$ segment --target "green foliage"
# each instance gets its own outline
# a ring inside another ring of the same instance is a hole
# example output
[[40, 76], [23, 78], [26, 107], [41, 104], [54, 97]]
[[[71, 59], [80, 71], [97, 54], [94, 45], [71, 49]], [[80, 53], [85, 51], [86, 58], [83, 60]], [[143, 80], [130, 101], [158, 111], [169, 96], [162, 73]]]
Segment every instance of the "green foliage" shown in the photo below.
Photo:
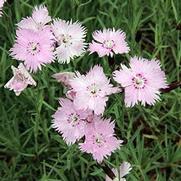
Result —
[[[64, 70], [77, 70], [84, 72], [89, 69], [93, 64], [101, 64], [104, 68], [105, 72], [110, 76], [111, 70], [118, 68], [120, 62], [127, 64], [129, 56], [114, 56], [115, 64], [110, 68], [107, 58], [101, 59], [94, 55], [87, 55], [76, 59], [68, 65], [62, 65], [55, 63], [43, 68], [44, 69], [40, 72], [33, 76], [39, 85], [35, 88], [28, 88], [18, 98], [13, 93], [3, 88], [4, 84], [11, 78], [12, 74], [10, 68], [11, 65], [19, 64], [9, 56], [8, 52], [14, 42], [15, 36], [16, 23], [23, 17], [30, 15], [32, 8], [36, 5], [42, 3], [46, 4], [52, 16], [68, 20], [80, 20], [87, 28], [88, 32], [87, 41], [91, 41], [91, 33], [97, 29], [114, 27], [123, 29], [127, 34], [127, 39], [131, 48], [130, 56], [136, 55], [143, 56], [147, 58], [157, 58], [161, 60], [163, 69], [165, 70], [169, 82], [179, 80], [181, 64], [181, 27], [181, 4], [179, 0], [88, 0], [10, 0], [5, 4], [4, 11], [4, 15], [0, 19], [0, 180], [5, 181], [22, 181], [26, 180], [31, 181], [35, 180], [46, 181], [99, 181], [104, 180], [105, 175], [103, 171], [89, 155], [81, 153], [76, 145], [68, 147], [61, 138], [51, 127], [51, 117], [58, 105], [58, 98], [64, 95], [63, 87], [50, 77], [54, 73]], [[161, 96], [162, 101], [158, 102], [154, 107], [148, 106], [145, 107], [137, 106], [131, 109], [124, 106], [122, 95], [114, 95], [110, 97], [105, 116], [116, 120], [116, 134], [125, 141], [124, 146], [106, 161], [109, 166], [118, 166], [124, 160], [128, 161], [133, 165], [133, 169], [127, 179], [131, 181], [181, 181], [181, 95], [180, 88]]]

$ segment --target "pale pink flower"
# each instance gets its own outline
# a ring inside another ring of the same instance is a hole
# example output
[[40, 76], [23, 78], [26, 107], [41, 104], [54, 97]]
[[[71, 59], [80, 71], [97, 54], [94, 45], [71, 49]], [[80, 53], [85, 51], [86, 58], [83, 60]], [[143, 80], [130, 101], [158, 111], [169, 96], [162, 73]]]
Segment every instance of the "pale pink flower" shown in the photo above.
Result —
[[70, 80], [73, 79], [74, 75], [75, 77], [75, 73], [71, 72], [62, 72], [54, 74], [51, 76], [57, 80], [57, 81], [61, 83], [65, 86], [69, 88], [71, 88], [70, 84]]
[[39, 6], [35, 6], [34, 10], [33, 8], [32, 16], [33, 20], [38, 24], [45, 25], [51, 21], [51, 16], [50, 18], [49, 13], [47, 7], [43, 6], [45, 5], [41, 5]]
[[160, 91], [158, 91], [162, 88], [167, 88], [165, 73], [161, 70], [160, 66], [160, 62], [157, 60], [148, 60], [143, 58], [133, 57], [130, 61], [130, 68], [127, 68], [125, 65], [121, 65], [121, 70], [117, 71], [114, 72], [114, 79], [124, 87], [125, 93], [125, 100], [126, 106], [131, 107], [138, 103], [139, 101], [143, 105], [147, 104], [151, 105], [155, 104], [156, 101], [159, 100]]
[[84, 136], [86, 127], [87, 127], [88, 122], [86, 120], [90, 114], [93, 114], [89, 111], [87, 111], [77, 110], [72, 101], [68, 99], [60, 99], [59, 104], [60, 102], [61, 107], [59, 107], [55, 114], [53, 116], [54, 119], [53, 120], [52, 127], [56, 129], [55, 130], [62, 134], [63, 139], [65, 140], [67, 144], [72, 144]]
[[94, 66], [86, 75], [82, 75], [79, 73], [77, 73], [76, 77], [71, 80], [70, 84], [76, 94], [74, 101], [75, 105], [80, 109], [88, 109], [92, 110], [97, 114], [101, 114], [104, 112], [107, 100], [109, 95], [115, 93], [117, 90], [117, 88], [114, 88], [112, 84], [110, 84], [110, 81], [106, 76], [103, 71], [103, 68], [99, 66]]
[[106, 174], [106, 178], [105, 181], [125, 181], [127, 180], [124, 178], [123, 177], [127, 175], [128, 173], [129, 175], [129, 173], [132, 169], [131, 164], [127, 162], [123, 162], [120, 167], [119, 170], [119, 171], [116, 169], [112, 169], [113, 173], [115, 174], [116, 178], [113, 180], [108, 176]]
[[126, 39], [126, 34], [121, 30], [120, 29], [116, 30], [114, 28], [112, 29], [105, 29], [102, 31], [95, 31], [93, 34], [93, 38], [94, 40], [89, 45], [89, 50], [91, 54], [95, 52], [97, 52], [100, 57], [102, 57], [106, 55], [109, 56], [113, 56], [113, 54], [119, 54], [128, 53], [130, 49], [129, 48], [127, 43], [125, 39]]
[[28, 85], [31, 85], [36, 86], [36, 83], [26, 69], [22, 63], [20, 63], [18, 67], [19, 68], [17, 68], [13, 66], [11, 67], [13, 72], [13, 77], [8, 81], [4, 87], [14, 91], [15, 92], [16, 96], [19, 96], [22, 91], [27, 88]]
[[48, 9], [43, 5], [39, 5], [41, 6], [35, 6], [34, 10], [33, 8], [32, 16], [30, 17], [25, 18], [18, 23], [17, 26], [22, 29], [28, 29], [36, 31], [45, 29], [46, 28], [50, 28], [50, 26], [46, 25], [51, 21], [51, 17], [49, 16]]
[[61, 63], [69, 63], [71, 59], [75, 59], [74, 58], [82, 55], [85, 51], [86, 44], [85, 43], [86, 31], [84, 27], [78, 22], [66, 21], [59, 19], [55, 19], [52, 25], [52, 30], [55, 37], [55, 39], [57, 43], [57, 47], [55, 53], [55, 54], [60, 64]]
[[2, 16], [2, 12], [3, 6], [6, 1], [7, 0], [0, 0], [0, 18]]
[[102, 162], [104, 158], [106, 158], [111, 155], [112, 151], [113, 152], [121, 146], [122, 140], [118, 140], [114, 135], [114, 127], [115, 127], [114, 123], [109, 120], [111, 119], [106, 119], [104, 120], [97, 116], [95, 116], [93, 122], [93, 126], [91, 126], [87, 127], [85, 135], [85, 139], [84, 143], [80, 143], [80, 147], [81, 151], [88, 153], [91, 153], [94, 159], [98, 162]]
[[53, 62], [54, 57], [53, 54], [53, 46], [52, 48], [53, 42], [51, 38], [51, 34], [48, 30], [44, 30], [37, 32], [35, 32], [31, 30], [23, 29], [19, 29], [21, 30], [17, 30], [17, 38], [15, 43], [13, 47], [10, 51], [11, 51], [11, 56], [16, 59], [24, 62], [25, 65], [28, 70], [35, 72], [39, 69], [41, 70], [41, 66]]

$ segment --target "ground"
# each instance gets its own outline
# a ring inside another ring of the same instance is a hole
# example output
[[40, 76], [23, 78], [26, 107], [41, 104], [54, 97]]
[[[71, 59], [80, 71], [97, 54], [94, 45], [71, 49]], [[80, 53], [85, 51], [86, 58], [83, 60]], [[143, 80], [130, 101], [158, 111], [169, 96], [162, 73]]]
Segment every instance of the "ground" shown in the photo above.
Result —
[[[99, 165], [94, 161], [90, 155], [81, 153], [76, 145], [68, 147], [62, 139], [60, 135], [51, 128], [51, 117], [58, 105], [58, 98], [63, 96], [65, 89], [51, 77], [52, 74], [64, 70], [78, 70], [85, 73], [93, 64], [101, 64], [109, 77], [112, 70], [118, 68], [119, 64], [123, 63], [127, 64], [130, 56], [142, 56], [149, 59], [156, 58], [160, 60], [164, 71], [166, 72], [168, 82], [178, 81], [180, 77], [181, 57], [181, 0], [175, 0], [83, 0], [8, 0], [4, 7], [4, 15], [0, 19], [0, 173], [1, 181], [30, 181], [34, 180], [47, 181], [53, 181], [57, 180], [66, 181], [101, 181], [105, 179], [105, 174]], [[9, 56], [9, 50], [12, 46], [15, 38], [16, 23], [23, 17], [30, 15], [32, 8], [36, 5], [42, 3], [46, 4], [52, 16], [67, 20], [80, 21], [86, 26], [88, 31], [87, 42], [91, 40], [91, 34], [94, 30], [105, 28], [120, 28], [126, 32], [127, 36], [127, 40], [131, 49], [130, 55], [116, 56], [112, 59], [100, 58], [96, 55], [86, 55], [76, 59], [69, 64], [61, 65], [56, 62], [44, 68], [33, 76], [39, 85], [35, 88], [28, 88], [18, 97], [12, 92], [3, 87], [6, 82], [11, 78], [12, 74], [10, 66], [19, 64]], [[181, 181], [181, 92], [179, 88], [161, 95], [161, 100], [153, 106], [148, 106], [144, 107], [140, 105], [130, 108], [125, 108], [123, 100], [123, 95], [119, 94], [110, 97], [104, 116], [113, 118], [116, 122], [116, 128], [117, 136], [124, 140], [124, 146], [113, 154], [106, 162], [110, 166], [118, 167], [123, 160], [129, 161], [132, 165], [133, 169], [126, 179], [129, 181]]]

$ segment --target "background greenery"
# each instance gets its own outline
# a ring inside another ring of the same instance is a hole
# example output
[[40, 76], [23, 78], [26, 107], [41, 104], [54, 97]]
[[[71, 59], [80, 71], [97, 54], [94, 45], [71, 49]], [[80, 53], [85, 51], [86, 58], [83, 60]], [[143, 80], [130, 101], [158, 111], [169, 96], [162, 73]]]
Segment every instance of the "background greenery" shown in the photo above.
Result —
[[[167, 75], [168, 83], [179, 79], [180, 75], [181, 45], [181, 0], [91, 0], [87, 1], [79, 0], [10, 0], [5, 5], [4, 10], [4, 14], [0, 21], [0, 181], [30, 181], [34, 180], [47, 181], [53, 181], [57, 180], [68, 181], [100, 181], [104, 180], [105, 174], [101, 168], [95, 162], [90, 155], [81, 153], [76, 145], [69, 147], [65, 144], [61, 137], [50, 127], [51, 123], [51, 117], [58, 105], [58, 98], [64, 95], [65, 89], [50, 76], [54, 73], [64, 70], [78, 70], [83, 73], [89, 69], [93, 64], [101, 64], [109, 77], [111, 71], [117, 68], [121, 62], [128, 64], [129, 57], [134, 55], [143, 56], [146, 58], [157, 58], [161, 60], [162, 66]], [[131, 48], [131, 51], [129, 56], [115, 56], [114, 59], [101, 59], [96, 55], [85, 56], [76, 59], [68, 65], [62, 65], [55, 63], [43, 68], [43, 70], [38, 72], [34, 77], [38, 84], [36, 88], [31, 87], [27, 89], [17, 98], [13, 92], [3, 88], [4, 84], [11, 78], [12, 74], [10, 67], [12, 65], [18, 65], [18, 62], [12, 59], [9, 55], [8, 50], [12, 47], [15, 37], [16, 24], [22, 17], [29, 16], [33, 7], [42, 3], [46, 4], [52, 16], [74, 21], [79, 20], [87, 27], [88, 31], [87, 41], [91, 41], [91, 34], [94, 30], [99, 29], [113, 27], [123, 29], [127, 34], [127, 39]], [[107, 160], [108, 165], [118, 167], [123, 160], [129, 161], [133, 165], [133, 169], [127, 179], [131, 181], [181, 181], [181, 95], [180, 88], [161, 96], [162, 101], [158, 102], [155, 106], [149, 106], [143, 107], [138, 105], [131, 109], [124, 106], [122, 95], [114, 95], [110, 97], [104, 117], [111, 117], [116, 120], [117, 129], [116, 127], [117, 136], [124, 140], [124, 146]]]

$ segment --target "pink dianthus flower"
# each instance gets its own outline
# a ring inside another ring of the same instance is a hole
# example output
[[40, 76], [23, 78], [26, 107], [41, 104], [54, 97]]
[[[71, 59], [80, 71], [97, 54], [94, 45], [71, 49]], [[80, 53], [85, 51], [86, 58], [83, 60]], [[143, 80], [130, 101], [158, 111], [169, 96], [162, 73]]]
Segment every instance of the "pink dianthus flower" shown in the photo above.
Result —
[[95, 31], [93, 34], [93, 38], [94, 40], [89, 45], [89, 49], [90, 53], [92, 53], [97, 52], [100, 57], [102, 57], [106, 55], [109, 56], [113, 56], [113, 54], [119, 54], [128, 53], [130, 49], [129, 48], [127, 43], [125, 39], [126, 39], [126, 34], [121, 30], [120, 29], [116, 30], [114, 28], [112, 29], [105, 29], [102, 31]]
[[66, 142], [68, 144], [72, 144], [74, 143], [85, 135], [85, 130], [87, 126], [88, 123], [87, 120], [92, 113], [89, 111], [78, 110], [75, 106], [71, 100], [67, 99], [60, 99], [60, 101], [59, 102], [61, 107], [59, 107], [55, 114], [53, 116], [54, 119], [53, 120], [52, 127], [60, 133], [61, 133], [63, 138]]
[[165, 73], [161, 70], [160, 66], [160, 62], [157, 60], [148, 60], [143, 58], [133, 57], [130, 61], [130, 68], [128, 68], [124, 65], [121, 65], [121, 69], [120, 70], [113, 73], [115, 81], [116, 81], [121, 84], [125, 91], [125, 100], [126, 106], [131, 107], [138, 103], [139, 101], [143, 105], [147, 104], [151, 105], [155, 104], [156, 101], [159, 100], [160, 91], [158, 91], [162, 88], [166, 88], [167, 86]]
[[31, 85], [36, 86], [36, 83], [26, 69], [22, 63], [19, 64], [18, 68], [17, 68], [13, 66], [11, 67], [13, 72], [13, 77], [8, 81], [4, 87], [14, 91], [17, 97], [18, 96], [19, 96], [22, 91], [27, 88], [28, 85]]
[[110, 81], [106, 76], [103, 71], [103, 68], [99, 66], [95, 66], [85, 75], [81, 75], [79, 72], [70, 82], [70, 86], [71, 84], [72, 89], [76, 94], [74, 100], [74, 104], [80, 109], [88, 109], [93, 110], [96, 115], [101, 114], [104, 112], [107, 100], [109, 95], [117, 92], [118, 89], [114, 87], [113, 86], [110, 82]]
[[115, 126], [113, 122], [112, 122], [108, 119], [103, 120], [98, 116], [94, 116], [93, 123], [93, 125], [88, 127], [86, 130], [85, 135], [85, 139], [84, 143], [80, 143], [80, 148], [83, 152], [90, 153], [91, 153], [94, 159], [98, 162], [102, 162], [104, 158], [111, 155], [112, 151], [113, 152], [121, 146], [122, 140], [118, 140], [114, 135], [114, 128]]
[[11, 56], [16, 59], [24, 62], [25, 65], [28, 70], [35, 72], [39, 69], [41, 70], [41, 66], [53, 62], [54, 58], [53, 49], [53, 43], [52, 36], [51, 32], [45, 29], [41, 31], [36, 32], [31, 30], [25, 29], [19, 29], [21, 30], [17, 30], [17, 39], [12, 49], [11, 47]]
[[49, 16], [48, 9], [43, 5], [39, 5], [41, 6], [35, 6], [32, 13], [32, 16], [30, 17], [25, 18], [22, 20], [17, 24], [19, 28], [24, 29], [28, 29], [36, 31], [42, 30], [46, 28], [50, 28], [49, 24], [48, 26], [47, 24], [51, 21], [51, 17]]

